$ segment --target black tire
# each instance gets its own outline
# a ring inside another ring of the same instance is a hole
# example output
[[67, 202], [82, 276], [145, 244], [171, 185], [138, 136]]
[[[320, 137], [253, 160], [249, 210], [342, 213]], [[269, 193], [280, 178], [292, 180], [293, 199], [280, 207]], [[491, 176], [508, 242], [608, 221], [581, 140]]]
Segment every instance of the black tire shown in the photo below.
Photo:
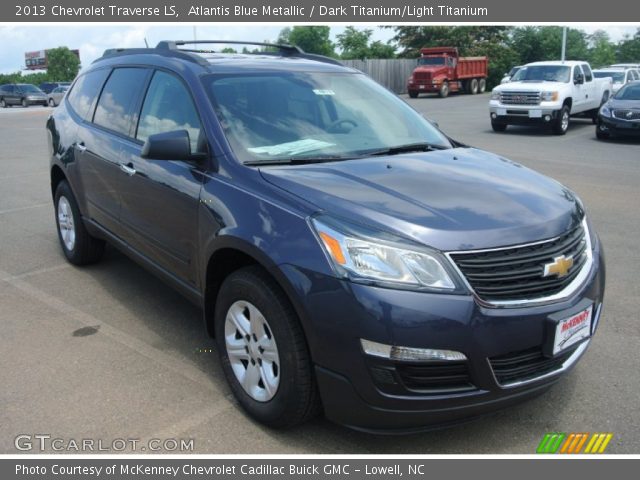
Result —
[[51, 97], [48, 102], [49, 107], [53, 108], [55, 107], [55, 103], [53, 99]]
[[22, 107], [27, 108], [29, 106], [27, 101], [24, 97], [21, 101], [21, 103]]
[[484, 93], [486, 90], [486, 80], [485, 78], [481, 78], [479, 81], [478, 85], [479, 93]]
[[610, 134], [601, 123], [598, 123], [595, 128], [596, 138], [600, 140], [605, 140], [610, 138]]
[[446, 81], [444, 81], [441, 86], [439, 92], [439, 96], [442, 98], [446, 98], [449, 94], [450, 90], [449, 89], [449, 83]]
[[500, 122], [494, 121], [492, 119], [491, 124], [492, 128], [494, 132], [502, 132], [506, 131], [508, 124]]
[[478, 92], [478, 79], [474, 78], [470, 80], [469, 87], [469, 93], [473, 95], [477, 94]]
[[569, 127], [570, 121], [570, 110], [568, 106], [564, 105], [560, 111], [552, 126], [552, 132], [556, 135], [565, 135]]
[[8, 108], [8, 106], [4, 98], [0, 99], [0, 108]]
[[[54, 198], [55, 216], [58, 235], [63, 252], [69, 262], [76, 265], [84, 265], [95, 263], [101, 259], [103, 255], [105, 247], [105, 242], [90, 235], [85, 228], [76, 200], [67, 182], [63, 180], [57, 186]], [[64, 241], [60, 223], [59, 204], [62, 198], [66, 199], [70, 208], [73, 219], [73, 225], [75, 233], [75, 241], [72, 248], [68, 248]]]
[[408, 93], [409, 97], [412, 98], [417, 98], [419, 94], [419, 92], [414, 90], [409, 90]]
[[[235, 397], [247, 413], [256, 420], [271, 427], [281, 429], [288, 428], [301, 424], [320, 412], [320, 401], [310, 356], [303, 331], [297, 316], [285, 294], [275, 282], [260, 266], [249, 266], [232, 273], [222, 284], [217, 298], [215, 312], [215, 333], [221, 364], [227, 380]], [[234, 373], [228, 356], [225, 335], [225, 320], [230, 307], [238, 301], [249, 302], [259, 310], [267, 321], [276, 343], [280, 361], [279, 373], [280, 377], [279, 384], [273, 397], [267, 401], [257, 401], [245, 391]]]

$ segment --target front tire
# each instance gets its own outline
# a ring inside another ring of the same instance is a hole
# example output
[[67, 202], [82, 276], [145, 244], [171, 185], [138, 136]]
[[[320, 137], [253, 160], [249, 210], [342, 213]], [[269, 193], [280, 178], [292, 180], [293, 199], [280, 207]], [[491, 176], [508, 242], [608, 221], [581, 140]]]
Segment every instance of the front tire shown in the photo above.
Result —
[[102, 258], [105, 247], [105, 242], [90, 235], [85, 228], [76, 200], [67, 182], [63, 180], [57, 185], [54, 202], [58, 235], [63, 252], [69, 262], [76, 265], [84, 265], [94, 263], [98, 261]]
[[439, 96], [442, 98], [446, 98], [449, 94], [449, 85], [447, 81], [444, 81], [441, 86], [439, 92]]
[[419, 92], [414, 90], [409, 90], [408, 93], [409, 97], [412, 98], [417, 98], [419, 94]]
[[596, 138], [600, 140], [605, 140], [610, 138], [610, 133], [602, 123], [598, 123], [596, 126]]
[[53, 108], [55, 107], [55, 103], [53, 99], [51, 97], [48, 102], [49, 106], [49, 107]]
[[28, 107], [28, 103], [26, 99], [24, 97], [21, 102], [22, 107], [26, 108]]
[[552, 127], [552, 132], [557, 135], [565, 135], [569, 127], [570, 121], [570, 110], [568, 106], [564, 105], [561, 110]]
[[215, 316], [215, 332], [221, 364], [227, 380], [235, 397], [247, 413], [256, 420], [273, 428], [289, 428], [303, 423], [319, 411], [319, 397], [306, 340], [296, 313], [282, 290], [264, 270], [257, 266], [249, 266], [232, 273], [222, 284], [216, 303]]
[[494, 132], [502, 132], [506, 131], [508, 124], [500, 122], [497, 122], [492, 120], [491, 123], [492, 128]]

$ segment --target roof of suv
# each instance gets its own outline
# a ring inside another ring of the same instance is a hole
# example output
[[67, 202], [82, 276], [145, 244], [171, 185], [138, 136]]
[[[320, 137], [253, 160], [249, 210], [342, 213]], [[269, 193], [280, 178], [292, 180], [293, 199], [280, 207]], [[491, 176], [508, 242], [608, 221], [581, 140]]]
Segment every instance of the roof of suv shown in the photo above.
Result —
[[[355, 70], [344, 66], [335, 59], [319, 55], [306, 53], [295, 46], [233, 41], [202, 40], [200, 41], [162, 41], [154, 48], [116, 49], [106, 50], [102, 57], [94, 61], [94, 64], [117, 59], [123, 60], [127, 63], [136, 61], [144, 63], [149, 61], [151, 56], [154, 62], [178, 61], [193, 68], [201, 68], [211, 73], [224, 73], [261, 70], [276, 71], [355, 72]], [[266, 47], [272, 50], [255, 53], [221, 53], [210, 50], [181, 49], [177, 46], [186, 45], [191, 43], [204, 44], [224, 44], [257, 45]]]
[[540, 61], [538, 62], [534, 62], [526, 64], [525, 66], [549, 65], [558, 66], [570, 66], [581, 65], [586, 63], [588, 62], [582, 61]]

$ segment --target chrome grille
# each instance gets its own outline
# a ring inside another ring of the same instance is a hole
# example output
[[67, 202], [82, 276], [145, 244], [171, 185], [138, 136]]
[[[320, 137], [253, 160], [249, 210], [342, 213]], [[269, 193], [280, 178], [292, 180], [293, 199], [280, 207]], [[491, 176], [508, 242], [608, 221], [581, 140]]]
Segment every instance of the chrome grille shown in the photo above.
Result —
[[541, 98], [540, 92], [512, 91], [510, 92], [501, 92], [500, 96], [500, 100], [502, 104], [509, 105], [536, 105], [540, 104]]
[[622, 120], [631, 121], [636, 121], [640, 120], [640, 110], [622, 109], [613, 109], [613, 116], [618, 119]]
[[[539, 299], [559, 293], [573, 281], [588, 260], [587, 241], [583, 227], [580, 225], [559, 237], [534, 244], [485, 251], [456, 253], [449, 254], [478, 297], [488, 302], [498, 302]], [[551, 275], [544, 277], [545, 265], [553, 262], [562, 255], [573, 258], [573, 264], [564, 276]]]

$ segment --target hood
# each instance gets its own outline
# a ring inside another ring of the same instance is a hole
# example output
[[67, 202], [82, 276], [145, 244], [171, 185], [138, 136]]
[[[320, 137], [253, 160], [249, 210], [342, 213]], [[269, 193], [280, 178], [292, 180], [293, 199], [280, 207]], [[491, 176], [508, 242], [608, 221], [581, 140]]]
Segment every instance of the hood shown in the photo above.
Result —
[[608, 102], [608, 107], [611, 108], [639, 109], [640, 109], [640, 100], [623, 100], [612, 98]]
[[510, 81], [495, 88], [500, 92], [519, 91], [538, 91], [557, 90], [565, 87], [570, 84], [563, 82], [555, 82], [547, 81], [543, 82], [531, 81]]
[[557, 182], [504, 158], [477, 149], [459, 148], [425, 153], [407, 154], [311, 165], [262, 168], [260, 172], [266, 181], [315, 205], [319, 209], [332, 215], [394, 233], [445, 251], [486, 248], [532, 242], [557, 236], [581, 220], [581, 208], [573, 193]]

